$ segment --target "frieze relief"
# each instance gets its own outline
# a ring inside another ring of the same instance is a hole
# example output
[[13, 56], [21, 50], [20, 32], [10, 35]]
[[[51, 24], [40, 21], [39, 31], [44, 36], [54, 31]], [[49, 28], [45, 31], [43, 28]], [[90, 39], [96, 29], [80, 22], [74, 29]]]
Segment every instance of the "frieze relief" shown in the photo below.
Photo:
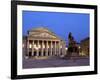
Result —
[[48, 33], [41, 33], [37, 34], [34, 34], [30, 36], [36, 37], [49, 38], [56, 38], [56, 37]]

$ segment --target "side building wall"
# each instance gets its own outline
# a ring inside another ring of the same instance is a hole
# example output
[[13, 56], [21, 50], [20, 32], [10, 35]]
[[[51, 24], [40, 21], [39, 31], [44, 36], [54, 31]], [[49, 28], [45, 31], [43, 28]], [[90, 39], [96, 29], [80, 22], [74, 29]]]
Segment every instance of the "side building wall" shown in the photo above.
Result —
[[87, 39], [82, 40], [80, 44], [81, 48], [81, 55], [85, 56], [89, 56], [89, 52], [90, 48], [89, 44], [90, 46], [89, 42], [90, 44], [89, 38], [85, 38]]

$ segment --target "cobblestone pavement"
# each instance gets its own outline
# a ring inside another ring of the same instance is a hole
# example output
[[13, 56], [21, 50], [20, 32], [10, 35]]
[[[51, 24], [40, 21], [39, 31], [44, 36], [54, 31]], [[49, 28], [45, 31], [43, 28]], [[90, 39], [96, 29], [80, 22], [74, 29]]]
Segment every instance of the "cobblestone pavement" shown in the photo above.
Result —
[[32, 59], [34, 58], [27, 59], [23, 59], [23, 68], [39, 68], [52, 67], [62, 67], [67, 66], [65, 67], [70, 66], [84, 66], [89, 65], [89, 58], [79, 58], [73, 59], [69, 59], [63, 58], [65, 59], [59, 58], [53, 57], [55, 58], [43, 59]]

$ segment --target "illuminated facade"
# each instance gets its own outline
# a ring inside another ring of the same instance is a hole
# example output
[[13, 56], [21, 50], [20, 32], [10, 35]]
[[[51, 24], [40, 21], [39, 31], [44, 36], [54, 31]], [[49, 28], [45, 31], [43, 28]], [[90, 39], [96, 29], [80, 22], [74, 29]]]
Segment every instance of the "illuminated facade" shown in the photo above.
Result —
[[64, 41], [57, 36], [52, 32], [45, 28], [41, 27], [40, 28], [36, 28], [28, 31], [28, 34], [26, 38], [24, 35], [23, 40], [23, 54], [24, 52], [25, 56], [32, 57], [42, 57], [47, 56], [45, 57], [54, 56], [62, 56], [66, 55], [66, 50], [65, 45], [66, 47], [65, 41]]
[[81, 49], [81, 54], [79, 55], [88, 56], [89, 56], [89, 44], [90, 46], [89, 41], [89, 37], [86, 38], [80, 41], [82, 42], [80, 43]]

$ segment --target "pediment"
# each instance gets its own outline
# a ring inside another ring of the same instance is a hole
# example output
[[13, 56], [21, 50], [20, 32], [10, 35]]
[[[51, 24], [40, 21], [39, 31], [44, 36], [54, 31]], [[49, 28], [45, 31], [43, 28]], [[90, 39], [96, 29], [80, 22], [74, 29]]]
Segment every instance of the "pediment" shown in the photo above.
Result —
[[57, 38], [57, 37], [51, 34], [45, 32], [41, 33], [42, 32], [39, 33], [35, 33], [30, 36], [35, 37], [46, 38]]
[[29, 36], [33, 37], [44, 38], [54, 38], [59, 39], [54, 33], [46, 28], [40, 27], [41, 28], [36, 28], [29, 31]]

